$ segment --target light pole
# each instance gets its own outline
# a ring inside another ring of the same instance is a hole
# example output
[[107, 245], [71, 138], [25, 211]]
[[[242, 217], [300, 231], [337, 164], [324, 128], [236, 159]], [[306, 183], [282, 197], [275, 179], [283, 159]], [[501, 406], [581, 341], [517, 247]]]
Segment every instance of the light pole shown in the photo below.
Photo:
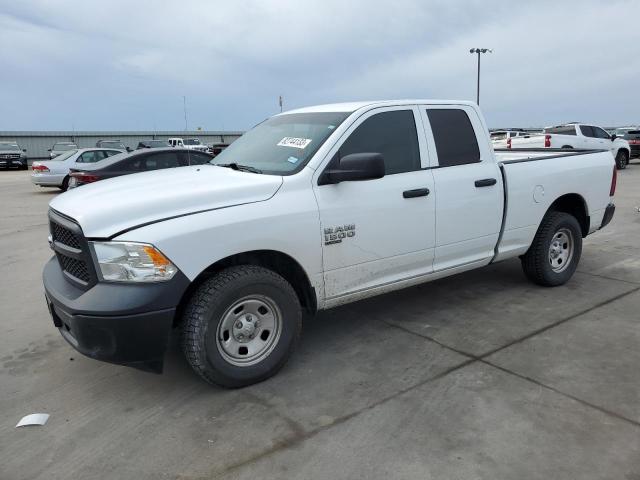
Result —
[[186, 96], [183, 96], [183, 105], [185, 124], [185, 131], [187, 131], [188, 130], [187, 119], [186, 100]]
[[473, 48], [469, 50], [471, 54], [477, 53], [477, 103], [479, 106], [480, 84], [480, 58], [481, 54], [488, 53], [492, 53], [493, 51], [492, 49], [482, 48]]

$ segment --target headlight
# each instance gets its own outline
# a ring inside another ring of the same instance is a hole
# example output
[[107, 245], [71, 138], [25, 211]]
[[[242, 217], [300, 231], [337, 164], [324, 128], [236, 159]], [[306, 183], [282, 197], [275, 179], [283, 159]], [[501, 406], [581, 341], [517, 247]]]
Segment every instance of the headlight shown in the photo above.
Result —
[[126, 242], [92, 242], [100, 271], [104, 280], [108, 281], [129, 282], [157, 282], [170, 280], [179, 270], [160, 251], [150, 244]]

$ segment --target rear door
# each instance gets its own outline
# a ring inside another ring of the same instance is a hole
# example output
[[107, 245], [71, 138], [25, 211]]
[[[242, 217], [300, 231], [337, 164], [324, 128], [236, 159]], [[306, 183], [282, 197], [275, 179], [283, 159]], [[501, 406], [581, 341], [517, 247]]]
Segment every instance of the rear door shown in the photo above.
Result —
[[435, 199], [433, 195], [433, 176], [429, 166], [428, 154], [417, 107], [406, 105], [395, 107], [375, 108], [358, 118], [328, 154], [328, 159], [355, 153], [375, 152], [383, 155], [386, 172], [384, 178], [364, 181], [349, 181], [328, 185], [318, 185], [318, 178], [328, 165], [319, 168], [314, 176], [313, 185], [320, 213], [325, 295], [329, 300], [430, 273], [432, 268], [435, 233]]
[[486, 140], [478, 143], [478, 139], [486, 139], [487, 134], [483, 124], [472, 107], [457, 105], [422, 106], [425, 131], [431, 155], [436, 157], [437, 165], [433, 170], [436, 199], [436, 233], [434, 270], [437, 271], [482, 261], [488, 261], [493, 255], [500, 231], [504, 201], [501, 172]]

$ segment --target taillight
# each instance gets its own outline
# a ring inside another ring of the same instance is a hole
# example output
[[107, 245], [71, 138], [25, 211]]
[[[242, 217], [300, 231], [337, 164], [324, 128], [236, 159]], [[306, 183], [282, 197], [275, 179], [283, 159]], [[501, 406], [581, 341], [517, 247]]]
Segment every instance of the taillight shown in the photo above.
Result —
[[617, 169], [615, 164], [613, 167], [613, 171], [611, 183], [610, 192], [610, 196], [614, 196], [616, 190], [617, 178]]
[[507, 148], [510, 149], [512, 148], [512, 140], [513, 139], [509, 138], [507, 140]]
[[75, 172], [70, 174], [70, 176], [76, 178], [79, 184], [80, 183], [91, 183], [99, 180], [99, 177], [97, 175], [93, 175], [85, 172]]
[[545, 135], [544, 146], [546, 148], [550, 148], [551, 146], [551, 135], [547, 135], [549, 134]]
[[33, 165], [32, 168], [33, 171], [40, 173], [50, 172], [50, 169], [47, 167], [43, 165]]
[[629, 142], [627, 143], [632, 144], [640, 144], [640, 140], [631, 139], [627, 141]]

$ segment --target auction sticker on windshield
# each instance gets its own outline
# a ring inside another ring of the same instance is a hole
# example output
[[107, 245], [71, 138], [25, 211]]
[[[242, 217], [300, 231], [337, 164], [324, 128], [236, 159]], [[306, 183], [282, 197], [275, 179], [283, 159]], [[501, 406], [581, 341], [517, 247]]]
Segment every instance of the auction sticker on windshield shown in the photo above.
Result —
[[312, 139], [299, 138], [293, 137], [284, 137], [276, 146], [290, 147], [302, 149], [306, 148]]

